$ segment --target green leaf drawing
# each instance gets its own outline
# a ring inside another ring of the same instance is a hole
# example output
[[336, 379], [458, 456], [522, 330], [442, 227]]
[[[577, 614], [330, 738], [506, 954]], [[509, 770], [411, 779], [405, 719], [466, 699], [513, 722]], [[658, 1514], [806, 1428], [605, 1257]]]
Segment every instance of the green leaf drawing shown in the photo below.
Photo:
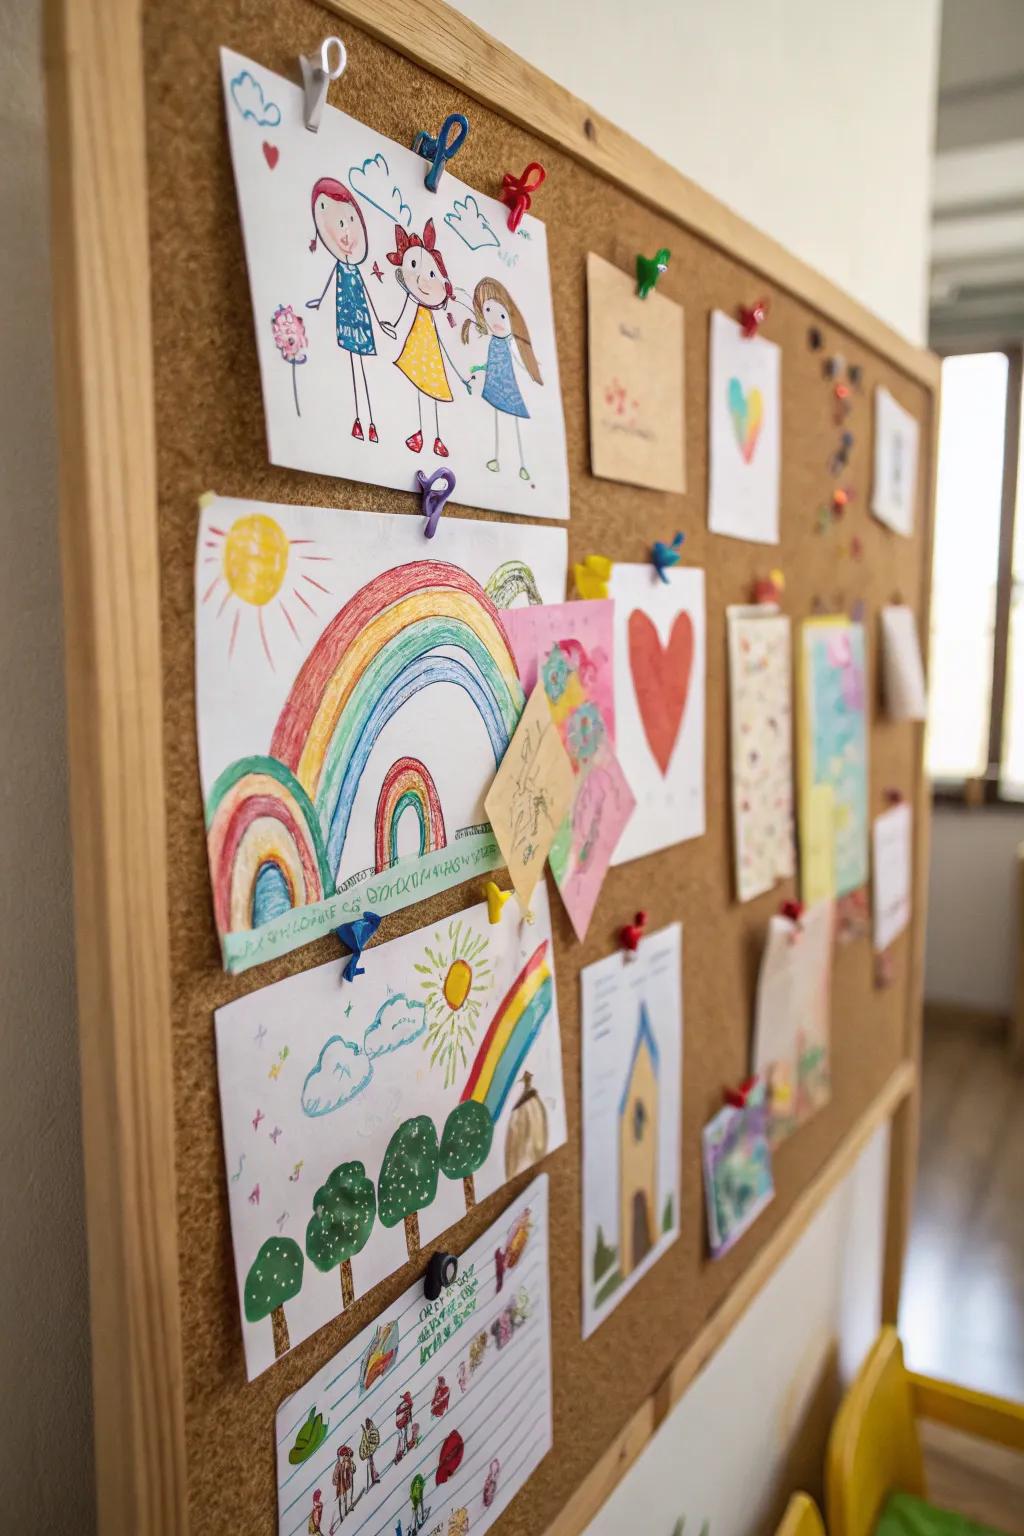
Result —
[[447, 1118], [440, 1145], [440, 1170], [448, 1179], [463, 1179], [467, 1212], [476, 1203], [473, 1176], [486, 1160], [491, 1148], [493, 1137], [493, 1123], [489, 1112], [483, 1104], [474, 1100], [468, 1100], [455, 1106]]
[[307, 1419], [298, 1432], [295, 1442], [288, 1455], [289, 1464], [300, 1465], [310, 1458], [322, 1445], [328, 1433], [329, 1423], [325, 1423], [322, 1414], [318, 1413], [315, 1404], [311, 1408]]

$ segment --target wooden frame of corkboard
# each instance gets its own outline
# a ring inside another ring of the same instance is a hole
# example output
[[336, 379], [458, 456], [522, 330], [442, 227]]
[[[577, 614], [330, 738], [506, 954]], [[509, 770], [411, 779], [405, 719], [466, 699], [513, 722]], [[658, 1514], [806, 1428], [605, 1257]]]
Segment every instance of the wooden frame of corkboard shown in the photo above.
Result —
[[[203, 490], [413, 513], [412, 496], [268, 467], [248, 293], [222, 111], [216, 46], [227, 43], [285, 74], [340, 21], [350, 62], [330, 98], [398, 140], [463, 109], [474, 125], [458, 166], [468, 183], [493, 192], [503, 172], [542, 157], [550, 173], [536, 210], [548, 223], [571, 473], [570, 559], [591, 551], [641, 561], [653, 540], [685, 527], [687, 559], [708, 571], [708, 830], [704, 838], [610, 872], [585, 946], [556, 914], [556, 952], [570, 1139], [546, 1164], [551, 1175], [555, 1449], [500, 1521], [501, 1536], [577, 1533], [738, 1318], [878, 1125], [893, 1124], [883, 1314], [895, 1318], [915, 1155], [928, 809], [920, 727], [888, 723], [872, 705], [871, 811], [897, 786], [916, 809], [914, 923], [895, 947], [895, 985], [876, 992], [867, 940], [839, 951], [835, 974], [833, 1102], [778, 1153], [776, 1202], [729, 1255], [713, 1264], [705, 1252], [699, 1129], [746, 1066], [752, 986], [766, 919], [792, 887], [738, 907], [731, 895], [723, 608], [744, 599], [765, 562], [785, 568], [787, 612], [805, 617], [814, 601], [866, 603], [871, 684], [876, 687], [874, 616], [897, 590], [927, 624], [939, 364], [630, 138], [436, 0], [396, 8], [385, 0], [49, 0], [47, 32], [61, 468], [61, 521], [100, 1527], [141, 1535], [274, 1528], [274, 1408], [414, 1278], [406, 1268], [252, 1384], [245, 1385], [230, 1253], [215, 1082], [211, 1010], [223, 1001], [329, 957], [329, 940], [238, 979], [220, 971], [208, 887], [192, 713], [192, 559], [198, 497]], [[611, 948], [618, 923], [641, 904], [655, 927], [681, 916], [686, 926], [682, 1237], [586, 1345], [580, 1340], [578, 968]], [[590, 249], [623, 266], [664, 244], [675, 253], [662, 287], [687, 309], [688, 495], [676, 498], [593, 480], [587, 462], [584, 258]], [[771, 295], [766, 333], [784, 348], [783, 544], [770, 552], [706, 533], [707, 314]], [[865, 545], [863, 561], [836, 561], [840, 536], [815, 536], [814, 511], [827, 496], [831, 397], [805, 336], [812, 322], [864, 372], [851, 474], [861, 493], [848, 518]], [[885, 382], [923, 425], [916, 535], [899, 539], [868, 517], [873, 387]], [[388, 934], [407, 931], [478, 898], [467, 885], [389, 919]], [[505, 1191], [460, 1224], [453, 1246], [467, 1244], [507, 1203]], [[570, 1432], [579, 1402], [588, 1402], [588, 1436]]]

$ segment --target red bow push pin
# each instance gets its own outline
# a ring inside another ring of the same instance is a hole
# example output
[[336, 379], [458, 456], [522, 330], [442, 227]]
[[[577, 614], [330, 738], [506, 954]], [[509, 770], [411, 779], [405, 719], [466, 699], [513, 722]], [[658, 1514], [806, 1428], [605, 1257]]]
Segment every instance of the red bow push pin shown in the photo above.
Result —
[[546, 172], [543, 166], [536, 162], [530, 162], [520, 177], [516, 177], [511, 173], [506, 173], [503, 179], [501, 198], [510, 208], [507, 223], [510, 232], [516, 232], [524, 215], [531, 207], [531, 194], [537, 191], [546, 178]]
[[742, 336], [746, 339], [751, 339], [756, 336], [770, 309], [770, 301], [766, 296], [755, 301], [754, 305], [748, 308], [739, 306], [739, 316]]
[[646, 927], [647, 919], [647, 912], [642, 910], [635, 913], [633, 922], [624, 926], [620, 931], [620, 942], [623, 949], [632, 954], [637, 952]]
[[751, 1095], [758, 1084], [758, 1078], [756, 1074], [747, 1078], [736, 1088], [726, 1088], [723, 1092], [723, 1099], [725, 1104], [731, 1107], [741, 1109], [746, 1107]]

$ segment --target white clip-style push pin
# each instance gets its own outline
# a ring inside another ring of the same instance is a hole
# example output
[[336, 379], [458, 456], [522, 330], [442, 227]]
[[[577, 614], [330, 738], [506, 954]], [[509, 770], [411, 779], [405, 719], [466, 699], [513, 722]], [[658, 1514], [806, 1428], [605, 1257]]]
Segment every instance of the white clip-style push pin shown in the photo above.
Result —
[[[300, 56], [300, 61], [305, 99], [304, 106], [305, 127], [312, 132], [318, 132], [329, 83], [342, 75], [347, 65], [347, 52], [344, 44], [339, 37], [332, 35], [323, 40], [318, 56]], [[332, 46], [337, 52], [337, 61], [333, 68], [330, 62]]]

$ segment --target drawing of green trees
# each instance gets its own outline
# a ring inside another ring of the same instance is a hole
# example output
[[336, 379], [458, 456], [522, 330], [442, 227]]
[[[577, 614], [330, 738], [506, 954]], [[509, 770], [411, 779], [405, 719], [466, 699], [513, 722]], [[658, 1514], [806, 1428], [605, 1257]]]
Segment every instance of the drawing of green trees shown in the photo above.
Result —
[[301, 1290], [304, 1264], [303, 1253], [297, 1242], [289, 1238], [270, 1237], [261, 1247], [247, 1275], [244, 1290], [244, 1310], [247, 1321], [256, 1322], [270, 1315], [272, 1324], [275, 1357], [279, 1357], [291, 1348], [283, 1305]]
[[462, 1178], [467, 1213], [476, 1204], [474, 1174], [484, 1163], [489, 1153], [493, 1137], [493, 1124], [490, 1114], [483, 1104], [473, 1099], [456, 1105], [448, 1115], [440, 1143], [440, 1168], [445, 1177], [453, 1180]]
[[306, 1254], [320, 1271], [326, 1273], [336, 1266], [340, 1267], [343, 1309], [348, 1307], [354, 1298], [351, 1258], [365, 1247], [373, 1228], [377, 1209], [374, 1184], [367, 1178], [363, 1162], [353, 1161], [337, 1166], [313, 1197], [313, 1214], [306, 1229]]
[[415, 1258], [420, 1246], [418, 1212], [431, 1204], [436, 1196], [439, 1167], [439, 1148], [433, 1121], [427, 1116], [418, 1116], [405, 1121], [397, 1128], [386, 1150], [378, 1179], [378, 1215], [382, 1224], [390, 1228], [404, 1220], [407, 1246], [410, 1259]]
[[617, 1251], [615, 1247], [607, 1243], [600, 1225], [598, 1225], [596, 1236], [593, 1260], [593, 1278], [595, 1285], [600, 1282], [603, 1277], [614, 1264], [617, 1256]]
[[663, 1211], [661, 1228], [663, 1233], [666, 1234], [671, 1231], [673, 1223], [674, 1211], [673, 1197], [671, 1194], [667, 1197]]

